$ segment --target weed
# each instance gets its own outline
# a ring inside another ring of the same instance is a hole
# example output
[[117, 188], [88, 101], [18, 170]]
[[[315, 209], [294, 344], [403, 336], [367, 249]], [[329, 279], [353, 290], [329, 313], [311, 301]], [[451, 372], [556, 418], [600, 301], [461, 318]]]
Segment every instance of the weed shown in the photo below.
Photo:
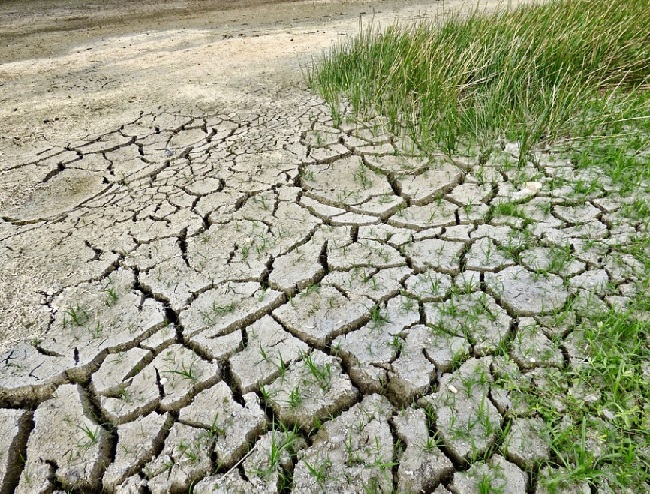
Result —
[[186, 379], [194, 382], [197, 381], [198, 377], [194, 368], [194, 363], [191, 363], [187, 368], [185, 362], [181, 362], [181, 367], [176, 369], [168, 369], [162, 373], [166, 373], [180, 376], [182, 379]]
[[306, 461], [304, 462], [311, 476], [313, 476], [318, 484], [322, 484], [326, 482], [329, 477], [332, 464], [331, 460], [327, 456], [319, 465], [313, 464], [313, 465]]
[[299, 385], [297, 385], [290, 391], [288, 399], [288, 403], [291, 408], [296, 408], [300, 406], [303, 402], [303, 398], [300, 391]]
[[84, 434], [87, 440], [78, 445], [84, 449], [87, 449], [94, 445], [98, 443], [99, 439], [99, 434], [100, 428], [96, 427], [93, 431], [88, 425], [76, 425]]
[[117, 291], [113, 288], [111, 287], [106, 290], [107, 297], [106, 300], [106, 305], [110, 307], [115, 306], [119, 298]]
[[374, 327], [377, 328], [382, 326], [389, 322], [388, 315], [382, 312], [381, 308], [379, 306], [375, 306], [370, 310], [370, 315], [371, 321]]
[[354, 180], [358, 182], [364, 190], [372, 185], [372, 179], [368, 175], [368, 171], [367, 167], [361, 164], [354, 174]]
[[208, 436], [209, 438], [213, 438], [217, 437], [218, 434], [222, 435], [225, 433], [225, 429], [218, 427], [217, 424], [219, 413], [217, 412], [214, 417], [208, 431]]
[[63, 324], [64, 328], [67, 323], [67, 318], [69, 317], [73, 325], [79, 327], [85, 325], [89, 321], [91, 317], [89, 313], [78, 305], [74, 307], [68, 308], [65, 312]]
[[331, 384], [331, 365], [329, 362], [325, 364], [316, 364], [313, 360], [313, 356], [310, 354], [303, 358], [309, 372], [313, 377], [320, 388], [324, 391], [329, 391]]

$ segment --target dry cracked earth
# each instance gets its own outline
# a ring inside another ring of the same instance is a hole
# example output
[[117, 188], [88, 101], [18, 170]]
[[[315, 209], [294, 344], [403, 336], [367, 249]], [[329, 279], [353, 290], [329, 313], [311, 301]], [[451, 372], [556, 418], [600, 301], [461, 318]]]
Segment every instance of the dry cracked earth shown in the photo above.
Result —
[[[426, 492], [462, 494], [478, 493], [485, 478], [504, 493], [546, 493], [538, 466], [551, 458], [544, 427], [508, 383], [544, 381], [553, 369], [580, 365], [585, 356], [580, 332], [571, 329], [582, 314], [607, 306], [622, 306], [634, 295], [641, 267], [633, 257], [616, 251], [645, 226], [621, 213], [626, 201], [598, 171], [576, 171], [570, 161], [543, 150], [519, 167], [518, 146], [504, 142], [491, 156], [423, 156], [411, 141], [386, 133], [381, 121], [334, 123], [329, 108], [318, 98], [297, 88], [257, 109], [206, 113], [175, 110], [146, 112], [99, 135], [19, 156], [2, 164], [5, 183], [36, 176], [41, 183], [29, 196], [2, 210], [0, 253], [4, 272], [30, 280], [32, 290], [21, 293], [11, 315], [35, 333], [34, 339], [11, 345], [0, 358], [0, 491], [22, 493], [83, 492], [133, 493], [220, 492]], [[592, 492], [586, 484], [575, 484], [567, 492]]]

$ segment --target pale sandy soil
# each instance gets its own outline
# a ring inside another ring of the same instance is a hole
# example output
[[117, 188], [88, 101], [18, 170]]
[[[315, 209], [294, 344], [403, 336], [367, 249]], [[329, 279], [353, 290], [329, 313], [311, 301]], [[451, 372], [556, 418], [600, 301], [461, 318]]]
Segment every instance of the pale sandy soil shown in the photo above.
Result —
[[[208, 2], [204, 1], [134, 2], [119, 0], [107, 3], [72, 1], [3, 2], [0, 7], [0, 217], [7, 221], [7, 211], [30, 200], [44, 177], [22, 173], [7, 173], [12, 168], [31, 161], [42, 152], [101, 135], [147, 113], [168, 109], [188, 114], [259, 107], [288, 95], [286, 88], [305, 88], [303, 69], [331, 46], [356, 33], [362, 25], [439, 19], [446, 13], [473, 8], [475, 3], [456, 0], [445, 2], [335, 0], [275, 2], [260, 0]], [[41, 324], [28, 316], [39, 297], [30, 286], [34, 271], [19, 273], [1, 272], [4, 295], [0, 299], [4, 322], [0, 324], [0, 347], [27, 335], [23, 327]], [[488, 0], [481, 5], [490, 9], [503, 2]], [[46, 277], [61, 278], [67, 275], [47, 270]]]

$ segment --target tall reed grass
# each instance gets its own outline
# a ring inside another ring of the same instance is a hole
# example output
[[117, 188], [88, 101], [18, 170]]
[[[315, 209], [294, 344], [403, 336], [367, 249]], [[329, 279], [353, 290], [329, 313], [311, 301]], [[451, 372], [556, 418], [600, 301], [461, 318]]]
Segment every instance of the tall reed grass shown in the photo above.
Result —
[[358, 113], [377, 112], [386, 116], [395, 129], [406, 127], [413, 131], [421, 144], [449, 151], [465, 146], [488, 146], [500, 135], [519, 142], [524, 150], [541, 140], [553, 140], [563, 137], [619, 132], [627, 125], [649, 127], [650, 105], [650, 0], [561, 0], [506, 9], [487, 14], [475, 9], [469, 16], [458, 14], [439, 22], [419, 24], [411, 27], [395, 25], [383, 31], [374, 26], [364, 28], [356, 38], [335, 47], [308, 71], [309, 82], [334, 108], [343, 94]]

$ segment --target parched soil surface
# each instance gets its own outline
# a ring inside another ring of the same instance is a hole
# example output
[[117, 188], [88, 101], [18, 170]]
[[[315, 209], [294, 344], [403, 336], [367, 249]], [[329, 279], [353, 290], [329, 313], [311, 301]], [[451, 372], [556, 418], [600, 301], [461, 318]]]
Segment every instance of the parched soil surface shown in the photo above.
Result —
[[[486, 482], [505, 493], [543, 492], [538, 465], [551, 457], [543, 427], [502, 378], [542, 382], [550, 371], [580, 364], [584, 347], [570, 320], [599, 308], [624, 305], [635, 291], [638, 261], [618, 251], [641, 225], [620, 212], [625, 201], [600, 173], [574, 170], [570, 162], [547, 150], [521, 168], [516, 144], [506, 143], [485, 161], [476, 156], [423, 156], [409, 140], [386, 133], [381, 120], [334, 122], [328, 106], [305, 89], [299, 68], [331, 43], [356, 31], [360, 12], [384, 23], [433, 15], [442, 4], [408, 5], [404, 2], [295, 2], [218, 11], [203, 2], [171, 2], [161, 14], [144, 1], [130, 19], [119, 9], [52, 4], [64, 27], [16, 2], [2, 4], [3, 44], [0, 90], [0, 342], [7, 350], [0, 358], [0, 492], [76, 492], [136, 493], [201, 492], [424, 492], [471, 494]], [[590, 492], [585, 483], [566, 492]], [[507, 347], [511, 363], [501, 356]]]

